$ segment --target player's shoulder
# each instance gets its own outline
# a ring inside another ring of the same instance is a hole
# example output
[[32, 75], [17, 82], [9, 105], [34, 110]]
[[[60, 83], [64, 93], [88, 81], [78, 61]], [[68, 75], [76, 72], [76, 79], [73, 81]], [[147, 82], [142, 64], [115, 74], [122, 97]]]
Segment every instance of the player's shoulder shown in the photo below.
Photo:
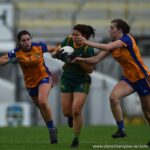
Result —
[[73, 41], [73, 39], [72, 35], [68, 35], [67, 38], [68, 41], [72, 41], [71, 40]]
[[15, 53], [21, 50], [19, 49], [21, 48], [18, 47], [14, 48], [12, 51], [11, 49], [11, 53]]
[[32, 46], [42, 46], [45, 45], [43, 46], [47, 45], [43, 42], [39, 41], [40, 42], [32, 42]]
[[131, 35], [127, 34], [123, 34], [123, 36], [119, 39], [124, 42], [128, 42], [132, 41], [133, 37]]

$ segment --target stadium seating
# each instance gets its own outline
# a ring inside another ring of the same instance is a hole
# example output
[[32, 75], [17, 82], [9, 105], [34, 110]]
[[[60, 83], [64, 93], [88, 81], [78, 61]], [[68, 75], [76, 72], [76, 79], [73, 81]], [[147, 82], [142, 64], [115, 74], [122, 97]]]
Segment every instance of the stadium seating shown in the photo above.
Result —
[[30, 4], [26, 2], [21, 2], [19, 1], [16, 5], [20, 11], [19, 27], [20, 28], [28, 29], [32, 31], [33, 35], [38, 38], [38, 37], [41, 38], [41, 36], [50, 41], [58, 41], [62, 40], [64, 37], [64, 35], [66, 35], [70, 32], [72, 25], [72, 16], [78, 6], [77, 3], [72, 2], [74, 1], [68, 2], [68, 1], [61, 3], [57, 1], [45, 2], [40, 2], [38, 3], [33, 1]]
[[107, 36], [107, 28], [111, 19], [118, 18], [123, 18], [129, 21], [133, 29], [132, 30], [133, 33], [138, 35], [141, 34], [149, 34], [148, 30], [150, 26], [149, 16], [150, 12], [150, 0], [128, 0], [124, 1], [112, 0], [50, 0], [52, 1], [46, 0], [31, 0], [33, 1], [25, 0], [12, 0], [16, 5], [19, 11], [19, 16], [18, 25], [19, 29], [27, 29], [31, 30], [35, 38], [40, 38], [41, 36], [47, 41], [57, 42], [62, 40], [71, 30], [72, 26], [77, 23], [82, 23], [89, 24], [95, 27], [97, 32], [96, 39], [99, 40], [103, 36]]

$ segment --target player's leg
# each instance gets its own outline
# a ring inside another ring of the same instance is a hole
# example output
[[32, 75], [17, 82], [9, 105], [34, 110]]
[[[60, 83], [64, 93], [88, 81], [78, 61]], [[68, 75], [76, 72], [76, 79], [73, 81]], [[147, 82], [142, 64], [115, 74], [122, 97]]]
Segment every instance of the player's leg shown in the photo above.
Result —
[[61, 103], [62, 111], [65, 117], [68, 117], [68, 126], [71, 127], [73, 126], [73, 122], [72, 111], [73, 95], [72, 93], [61, 93]]
[[134, 92], [133, 88], [126, 82], [123, 80], [121, 80], [113, 89], [110, 95], [110, 102], [111, 110], [116, 121], [118, 127], [118, 131], [114, 134], [111, 136], [114, 138], [125, 137], [126, 135], [125, 131], [124, 128], [125, 130], [123, 119], [122, 109], [121, 107], [120, 100], [124, 97], [129, 95]]
[[72, 115], [68, 117], [68, 125], [71, 129], [73, 126], [73, 116]]
[[[140, 80], [134, 83], [134, 84], [136, 88], [136, 90], [139, 96], [141, 103], [142, 110], [147, 121], [150, 127], [150, 78], [148, 75], [147, 77]], [[150, 140], [147, 144], [150, 148]]]
[[[150, 127], [150, 95], [144, 97], [140, 96], [140, 99], [142, 107], [143, 112], [146, 119]], [[150, 147], [150, 141], [147, 143], [148, 147]]]
[[39, 106], [41, 114], [46, 123], [47, 127], [49, 131], [50, 141], [52, 144], [57, 143], [57, 129], [55, 128], [53, 124], [52, 113], [49, 102], [48, 98], [52, 85], [51, 83], [43, 83], [39, 85], [38, 98]]
[[73, 121], [73, 125], [74, 137], [72, 142], [71, 147], [78, 147], [79, 145], [79, 138], [82, 126], [82, 109], [85, 102], [85, 100], [87, 96], [87, 94], [78, 92], [75, 92], [73, 96], [73, 104], [72, 109]]
[[61, 83], [61, 105], [64, 116], [68, 118], [68, 126], [71, 127], [73, 126], [73, 122], [72, 111], [73, 95], [72, 86], [70, 83], [70, 81], [69, 83], [67, 78], [66, 80], [63, 76], [60, 81]]
[[45, 122], [47, 122], [47, 120], [52, 120], [52, 115], [50, 106], [48, 101], [48, 97], [50, 93], [50, 91], [52, 87], [52, 82], [51, 77], [47, 77], [43, 79], [42, 79], [36, 87], [32, 88], [27, 88], [28, 92], [36, 106], [40, 109], [41, 114]]
[[29, 88], [27, 89], [29, 94], [30, 95], [32, 99], [35, 104], [39, 109], [43, 119], [45, 122], [49, 130], [49, 134], [51, 142], [52, 143], [57, 143], [57, 131], [55, 127], [54, 129], [53, 123], [51, 111], [50, 106], [48, 102], [48, 96], [50, 92], [52, 85], [52, 84], [48, 82], [50, 81], [49, 78], [45, 78], [45, 79], [40, 81], [40, 85], [36, 86], [38, 87], [33, 88]]
[[[146, 119], [150, 127], [150, 95], [146, 96], [142, 97], [144, 96], [140, 96], [140, 99], [143, 112]], [[148, 147], [150, 147], [150, 141], [147, 143]]]
[[79, 145], [79, 136], [81, 131], [82, 125], [82, 109], [86, 100], [87, 96], [89, 92], [91, 82], [90, 78], [87, 78], [87, 80], [85, 80], [85, 82], [78, 84], [74, 85], [73, 90], [74, 91], [73, 96], [73, 104], [72, 108], [73, 122], [73, 126], [74, 136], [73, 140], [71, 144], [71, 147], [78, 147]]
[[143, 112], [146, 119], [149, 125], [150, 125], [150, 95], [146, 96], [142, 97], [144, 96], [140, 96], [140, 99]]
[[[52, 120], [52, 114], [48, 99], [49, 94], [51, 89], [51, 85], [47, 83], [43, 83], [45, 84], [41, 84], [39, 87], [38, 96], [38, 100], [39, 106], [41, 113], [44, 118], [43, 119], [47, 122], [51, 120]], [[49, 128], [51, 128], [52, 125], [53, 128], [53, 126], [52, 124]]]

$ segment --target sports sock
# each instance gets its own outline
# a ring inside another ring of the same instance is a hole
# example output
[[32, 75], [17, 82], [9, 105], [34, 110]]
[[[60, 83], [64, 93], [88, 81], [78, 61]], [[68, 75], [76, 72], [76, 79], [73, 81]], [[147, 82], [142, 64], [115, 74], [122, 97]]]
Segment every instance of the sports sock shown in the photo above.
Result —
[[125, 129], [123, 120], [119, 121], [116, 121], [117, 125], [120, 130], [124, 130]]
[[74, 133], [74, 138], [78, 138], [79, 139], [80, 134], [78, 133]]
[[47, 128], [49, 129], [54, 128], [53, 124], [53, 120], [49, 121], [46, 121]]
[[73, 117], [71, 116], [70, 116], [67, 118], [71, 120], [72, 119], [73, 121]]

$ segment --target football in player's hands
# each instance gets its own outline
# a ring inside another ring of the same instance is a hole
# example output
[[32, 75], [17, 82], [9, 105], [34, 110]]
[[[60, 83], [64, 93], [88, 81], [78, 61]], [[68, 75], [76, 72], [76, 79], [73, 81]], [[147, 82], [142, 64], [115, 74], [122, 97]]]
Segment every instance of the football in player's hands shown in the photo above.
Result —
[[61, 48], [59, 52], [56, 53], [54, 57], [61, 60], [65, 62], [69, 62], [73, 60], [74, 58], [74, 49], [70, 46], [65, 46]]
[[62, 51], [65, 52], [69, 55], [72, 55], [70, 54], [74, 53], [74, 49], [70, 46], [65, 46], [61, 48], [60, 51], [64, 50]]

